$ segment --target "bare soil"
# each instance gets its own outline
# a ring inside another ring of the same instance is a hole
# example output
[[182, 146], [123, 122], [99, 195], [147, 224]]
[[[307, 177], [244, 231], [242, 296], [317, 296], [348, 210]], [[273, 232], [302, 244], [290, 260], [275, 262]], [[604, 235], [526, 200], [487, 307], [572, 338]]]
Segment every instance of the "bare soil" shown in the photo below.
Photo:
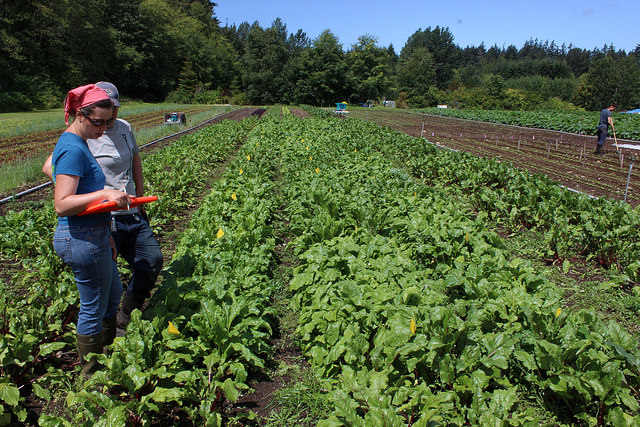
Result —
[[[0, 156], [3, 162], [9, 163], [18, 159], [38, 154], [50, 152], [53, 148], [60, 135], [64, 131], [64, 127], [57, 129], [5, 138], [0, 138]], [[157, 126], [163, 123], [163, 116], [169, 110], [146, 113], [125, 118], [131, 124], [135, 131], [148, 127]], [[194, 107], [183, 111], [188, 115], [196, 113], [207, 109], [202, 107]]]
[[291, 113], [292, 114], [298, 118], [303, 119], [309, 116], [310, 114], [306, 111], [299, 108], [290, 108], [289, 110]]

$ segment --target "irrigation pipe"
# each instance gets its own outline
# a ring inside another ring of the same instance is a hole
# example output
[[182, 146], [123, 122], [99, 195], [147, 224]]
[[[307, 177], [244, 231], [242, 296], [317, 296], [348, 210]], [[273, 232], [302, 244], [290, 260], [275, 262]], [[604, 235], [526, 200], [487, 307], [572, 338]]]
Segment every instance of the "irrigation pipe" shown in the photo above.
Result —
[[52, 180], [32, 188], [26, 190], [16, 194], [12, 196], [10, 196], [0, 200], [0, 204], [2, 204], [6, 203], [15, 198], [17, 198], [30, 194], [48, 186], [52, 184]]
[[[231, 113], [236, 110], [233, 110], [214, 117], [192, 127], [170, 135], [166, 136], [154, 141], [152, 141], [139, 147], [141, 149], [173, 137], [186, 133], [203, 126], [214, 120], [218, 119], [227, 115]], [[34, 187], [30, 188], [19, 193], [7, 197], [0, 200], [0, 204], [4, 204], [14, 199], [25, 196], [40, 190], [49, 186], [52, 184], [52, 180]]]

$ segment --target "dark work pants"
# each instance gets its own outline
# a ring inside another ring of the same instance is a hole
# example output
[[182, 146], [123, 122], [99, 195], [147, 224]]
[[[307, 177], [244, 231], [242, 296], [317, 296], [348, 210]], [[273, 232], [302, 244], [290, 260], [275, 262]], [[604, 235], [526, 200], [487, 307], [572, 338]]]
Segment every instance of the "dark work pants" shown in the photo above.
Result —
[[132, 272], [132, 277], [127, 287], [127, 292], [131, 293], [140, 307], [149, 296], [163, 265], [163, 258], [159, 246], [147, 221], [139, 214], [114, 215], [112, 223], [112, 233], [118, 252], [128, 263]]
[[597, 129], [597, 139], [598, 137], [597, 145], [598, 143], [598, 148], [602, 149], [606, 140], [608, 131], [608, 127], [605, 125], [599, 125]]

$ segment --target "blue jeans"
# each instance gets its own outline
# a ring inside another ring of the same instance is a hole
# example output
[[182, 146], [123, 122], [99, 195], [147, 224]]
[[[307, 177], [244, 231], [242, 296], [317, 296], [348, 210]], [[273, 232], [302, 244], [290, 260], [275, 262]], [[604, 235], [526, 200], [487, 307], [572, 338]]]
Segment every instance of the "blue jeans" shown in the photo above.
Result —
[[118, 272], [116, 263], [113, 259], [111, 246], [109, 240], [110, 232], [107, 223], [87, 226], [72, 226], [58, 224], [53, 239], [53, 245], [56, 252], [64, 262], [72, 268], [75, 278], [80, 297], [80, 309], [77, 326], [77, 333], [84, 335], [94, 335], [102, 331], [102, 320], [116, 315], [122, 293], [122, 287]]
[[112, 221], [112, 233], [118, 252], [128, 263], [132, 271], [132, 277], [127, 287], [127, 292], [133, 295], [139, 308], [150, 295], [159, 274], [163, 265], [163, 257], [159, 246], [147, 221], [139, 214], [127, 214], [125, 215], [114, 215]]

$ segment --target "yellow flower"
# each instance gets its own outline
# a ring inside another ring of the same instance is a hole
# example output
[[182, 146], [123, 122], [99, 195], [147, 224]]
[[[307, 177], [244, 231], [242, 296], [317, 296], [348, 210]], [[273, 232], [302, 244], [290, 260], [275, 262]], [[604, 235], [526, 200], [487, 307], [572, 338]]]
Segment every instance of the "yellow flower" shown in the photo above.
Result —
[[225, 234], [223, 230], [221, 229], [223, 228], [220, 228], [217, 233], [217, 238], [220, 239]]
[[558, 308], [556, 312], [556, 317], [558, 317], [561, 313], [562, 309], [561, 311], [561, 308]]
[[316, 173], [319, 173], [320, 169], [317, 167], [315, 170]]
[[306, 149], [309, 150], [309, 146], [306, 146]]
[[310, 155], [309, 160], [312, 160], [312, 156], [311, 157]]
[[243, 173], [243, 169], [241, 169], [243, 168], [239, 169], [239, 174], [242, 175]]
[[469, 236], [468, 231], [465, 236], [465, 239], [466, 243], [469, 243]]
[[173, 325], [173, 323], [169, 321], [168, 324], [168, 331], [170, 334], [179, 335], [180, 333], [177, 328]]
[[233, 192], [231, 196], [231, 198], [234, 202], [235, 201], [237, 200], [237, 196], [235, 192]]
[[412, 318], [410, 324], [410, 330], [413, 336], [414, 334], [415, 336], [416, 328], [416, 322], [414, 318]]
[[247, 160], [249, 160], [250, 162], [251, 158], [250, 155], [247, 155]]

